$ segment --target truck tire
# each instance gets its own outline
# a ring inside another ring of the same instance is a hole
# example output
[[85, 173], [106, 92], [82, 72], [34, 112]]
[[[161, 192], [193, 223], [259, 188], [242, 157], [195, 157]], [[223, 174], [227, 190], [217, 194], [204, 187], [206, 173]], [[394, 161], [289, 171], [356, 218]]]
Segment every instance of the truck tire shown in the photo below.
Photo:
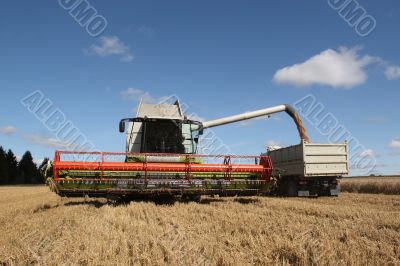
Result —
[[287, 188], [286, 188], [287, 193], [286, 193], [288, 197], [297, 197], [298, 195], [298, 191], [297, 184], [293, 181], [289, 181], [287, 184]]

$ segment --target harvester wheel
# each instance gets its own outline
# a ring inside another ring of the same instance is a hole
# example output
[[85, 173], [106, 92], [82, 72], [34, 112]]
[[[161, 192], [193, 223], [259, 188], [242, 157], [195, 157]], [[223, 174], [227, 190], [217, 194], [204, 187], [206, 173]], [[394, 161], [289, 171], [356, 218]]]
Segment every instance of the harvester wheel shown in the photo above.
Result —
[[193, 202], [191, 201], [199, 203], [201, 199], [201, 195], [186, 195], [182, 196], [182, 201], [185, 202]]
[[121, 204], [122, 198], [118, 196], [110, 194], [109, 193], [106, 197], [107, 201], [107, 204], [110, 205], [117, 205]]
[[201, 195], [191, 195], [191, 201], [193, 201], [199, 203], [201, 200]]
[[175, 203], [176, 199], [173, 195], [158, 195], [158, 196], [153, 198], [154, 201], [156, 205], [173, 205]]

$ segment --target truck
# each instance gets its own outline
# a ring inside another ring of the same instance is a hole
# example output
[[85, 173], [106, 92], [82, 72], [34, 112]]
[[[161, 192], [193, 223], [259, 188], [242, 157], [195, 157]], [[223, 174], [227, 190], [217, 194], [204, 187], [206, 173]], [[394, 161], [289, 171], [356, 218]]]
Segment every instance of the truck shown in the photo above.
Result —
[[273, 175], [277, 181], [276, 190], [277, 195], [298, 196], [338, 196], [340, 191], [340, 178], [349, 173], [348, 162], [348, 146], [346, 142], [342, 144], [325, 144], [309, 143], [303, 140], [300, 144], [278, 149], [270, 148], [265, 155], [270, 156], [274, 168]]

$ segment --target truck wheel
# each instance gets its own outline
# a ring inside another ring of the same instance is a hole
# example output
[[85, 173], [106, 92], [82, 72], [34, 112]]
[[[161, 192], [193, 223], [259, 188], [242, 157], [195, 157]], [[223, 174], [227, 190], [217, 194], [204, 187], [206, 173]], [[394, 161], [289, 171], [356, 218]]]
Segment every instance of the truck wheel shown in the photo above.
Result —
[[293, 181], [291, 181], [287, 183], [287, 196], [290, 197], [297, 197], [298, 195], [298, 189], [296, 183]]

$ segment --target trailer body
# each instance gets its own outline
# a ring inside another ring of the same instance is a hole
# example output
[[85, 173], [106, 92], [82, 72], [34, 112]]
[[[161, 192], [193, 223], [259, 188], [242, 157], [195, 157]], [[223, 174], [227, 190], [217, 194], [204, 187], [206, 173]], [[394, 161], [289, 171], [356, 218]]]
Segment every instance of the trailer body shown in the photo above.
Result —
[[347, 143], [339, 144], [328, 144], [308, 143], [303, 140], [300, 144], [279, 149], [269, 150], [267, 154], [271, 158], [274, 168], [273, 172], [278, 181], [280, 192], [293, 196], [329, 195], [334, 196], [338, 195], [340, 190], [339, 179], [343, 176], [349, 174], [348, 159], [348, 148]]

